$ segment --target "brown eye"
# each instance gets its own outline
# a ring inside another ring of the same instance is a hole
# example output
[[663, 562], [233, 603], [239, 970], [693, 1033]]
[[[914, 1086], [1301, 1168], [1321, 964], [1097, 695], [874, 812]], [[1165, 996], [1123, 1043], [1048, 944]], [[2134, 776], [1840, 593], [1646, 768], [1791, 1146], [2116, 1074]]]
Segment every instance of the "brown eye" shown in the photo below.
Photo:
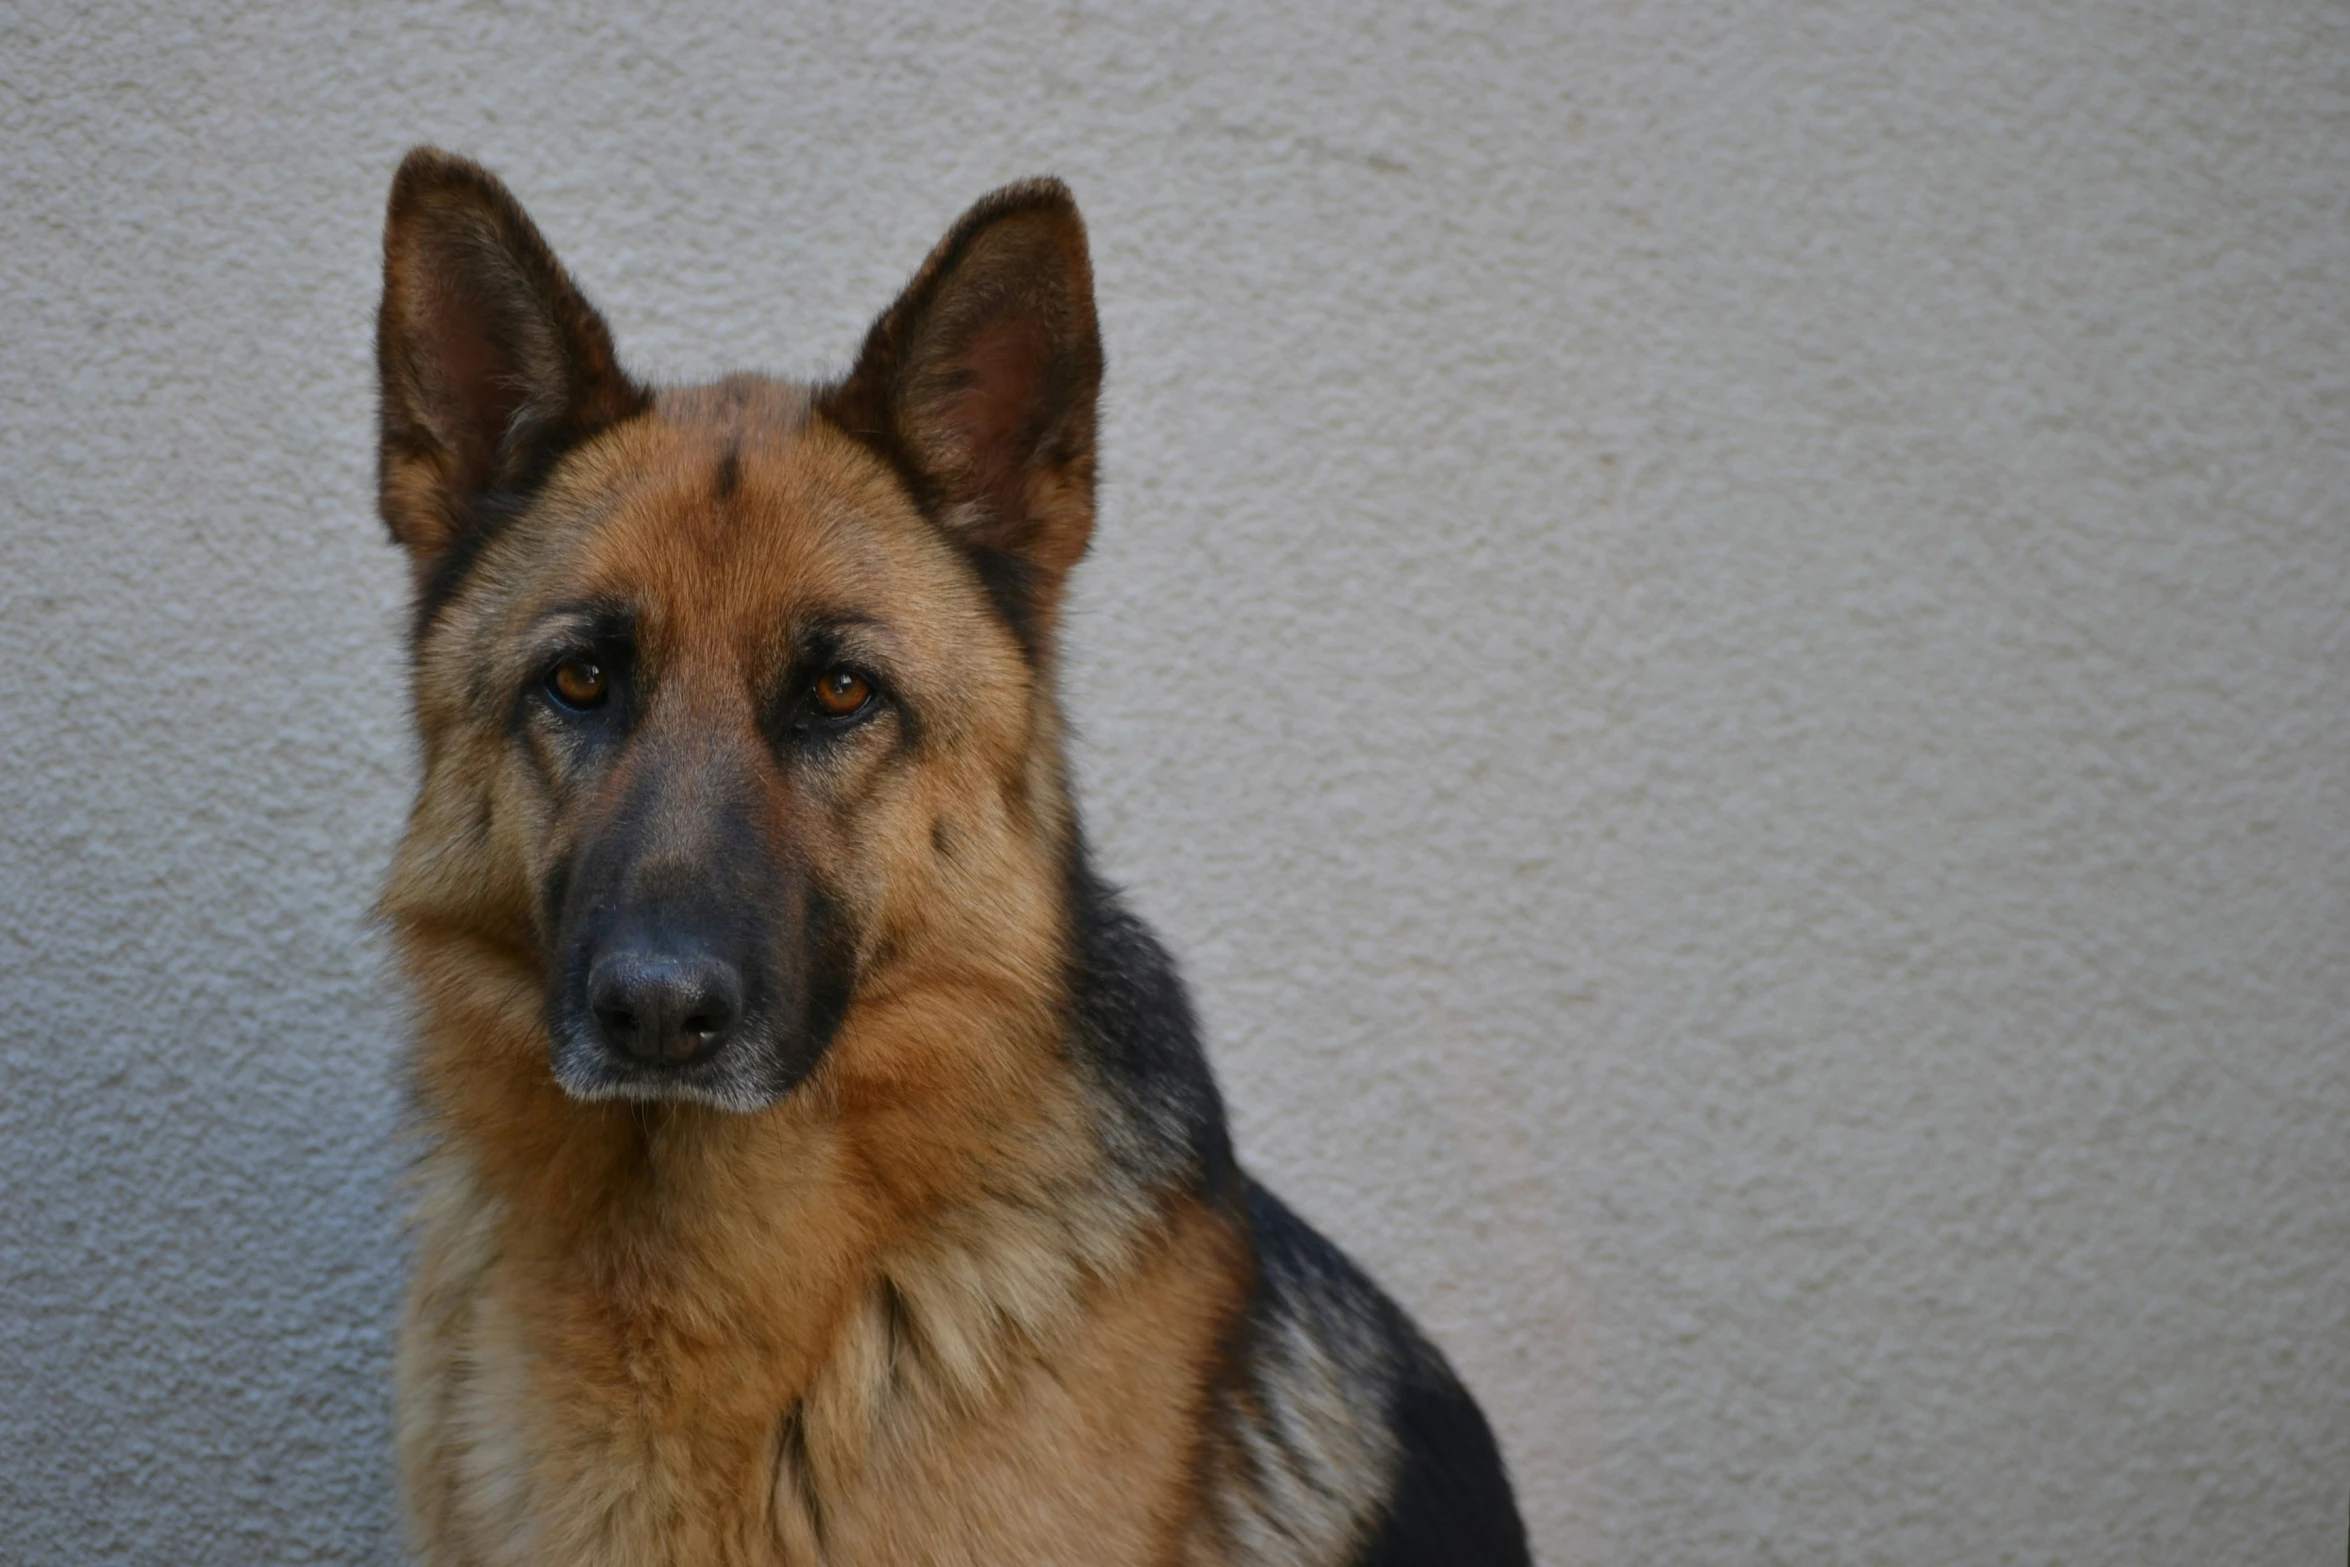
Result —
[[862, 676], [849, 669], [837, 667], [826, 671], [815, 681], [814, 696], [817, 707], [829, 717], [846, 717], [862, 709], [872, 697], [870, 683]]
[[548, 679], [548, 688], [563, 704], [576, 709], [591, 709], [600, 705], [608, 695], [609, 681], [605, 669], [592, 658], [581, 657], [572, 659], [559, 666]]

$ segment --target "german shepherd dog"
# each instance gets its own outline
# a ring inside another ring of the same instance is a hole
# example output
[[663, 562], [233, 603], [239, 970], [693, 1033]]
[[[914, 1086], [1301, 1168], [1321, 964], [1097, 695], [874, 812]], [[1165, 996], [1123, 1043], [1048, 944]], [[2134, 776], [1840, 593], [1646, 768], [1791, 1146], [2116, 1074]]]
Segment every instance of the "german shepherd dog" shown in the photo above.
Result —
[[1062, 591], [1093, 527], [1099, 346], [1085, 233], [1068, 190], [1046, 179], [998, 190], [958, 221], [871, 330], [846, 378], [812, 388], [745, 374], [690, 388], [648, 388], [622, 371], [603, 323], [504, 186], [470, 161], [419, 148], [390, 192], [379, 336], [381, 512], [413, 568], [412, 665], [422, 782], [382, 904], [416, 1002], [417, 1234], [397, 1375], [397, 1436], [414, 1541], [430, 1564], [1524, 1563], [1524, 1535], [1489, 1427], [1440, 1355], [1356, 1266], [1239, 1169], [1183, 989], [1162, 948], [1090, 868], [1069, 786], [1055, 676]]

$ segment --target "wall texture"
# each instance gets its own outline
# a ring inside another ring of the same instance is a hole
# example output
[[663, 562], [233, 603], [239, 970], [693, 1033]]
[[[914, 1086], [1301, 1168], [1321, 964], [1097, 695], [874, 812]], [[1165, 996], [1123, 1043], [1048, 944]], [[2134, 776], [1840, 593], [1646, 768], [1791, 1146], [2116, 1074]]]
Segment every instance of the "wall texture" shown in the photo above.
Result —
[[1546, 1562], [2339, 1563], [2350, 1483], [2350, 12], [2331, 0], [1969, 0], [1246, 7], [1217, 4], [99, 4], [0, 6], [0, 1479], [0, 1557], [29, 1562], [383, 1562], [397, 1558], [384, 1381], [398, 1276], [396, 1002], [365, 915], [409, 788], [397, 563], [370, 512], [371, 329], [381, 197], [400, 151], [434, 138], [503, 170], [654, 375], [834, 368], [943, 224], [992, 183], [1047, 168], [1072, 180], [1093, 222], [1112, 370], [1105, 521], [1075, 619], [1075, 699], [1096, 836], [1190, 967], [1248, 1158], [1383, 1276], [1448, 1346], [1497, 1419]]

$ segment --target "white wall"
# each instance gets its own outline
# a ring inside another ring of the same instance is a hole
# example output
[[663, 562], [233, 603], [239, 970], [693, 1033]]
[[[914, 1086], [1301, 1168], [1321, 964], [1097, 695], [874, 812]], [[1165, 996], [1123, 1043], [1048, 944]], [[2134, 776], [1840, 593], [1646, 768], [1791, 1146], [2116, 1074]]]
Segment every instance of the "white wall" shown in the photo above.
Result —
[[1951, 0], [1488, 6], [554, 4], [228, 8], [38, 1], [0, 17], [0, 1556], [28, 1562], [389, 1561], [396, 1553], [383, 1383], [397, 1278], [395, 1000], [364, 918], [408, 791], [397, 563], [371, 514], [371, 327], [381, 197], [399, 152], [429, 137], [504, 171], [651, 373], [833, 369], [943, 224], [992, 183], [1045, 168], [1071, 179], [1092, 221], [1112, 369], [1105, 520], [1074, 631], [1086, 788], [1106, 857], [1188, 961], [1248, 1158], [1381, 1274], [1448, 1347], [1497, 1420], [1546, 1562], [2340, 1562], [2350, 1486], [2350, 12], [2329, 0]]

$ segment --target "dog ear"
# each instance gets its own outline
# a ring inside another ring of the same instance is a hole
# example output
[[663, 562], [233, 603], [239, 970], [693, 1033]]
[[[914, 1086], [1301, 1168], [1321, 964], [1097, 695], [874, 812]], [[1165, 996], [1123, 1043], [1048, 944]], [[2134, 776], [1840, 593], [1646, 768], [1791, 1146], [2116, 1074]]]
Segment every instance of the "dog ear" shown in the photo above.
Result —
[[956, 223], [866, 339], [854, 371], [821, 402], [831, 419], [893, 460], [935, 521], [971, 551], [984, 579], [1033, 655], [1049, 647], [1062, 582], [1087, 547], [1093, 524], [1096, 412], [1103, 367], [1084, 226], [1067, 187], [1049, 178], [1010, 186], [982, 199]]
[[380, 504], [385, 521], [425, 580], [436, 562], [487, 519], [486, 501], [516, 498], [535, 485], [563, 450], [647, 406], [649, 396], [619, 370], [607, 326], [578, 291], [522, 208], [497, 178], [468, 160], [425, 146], [408, 154], [392, 183], [385, 238], [385, 282], [377, 340], [381, 393]]

